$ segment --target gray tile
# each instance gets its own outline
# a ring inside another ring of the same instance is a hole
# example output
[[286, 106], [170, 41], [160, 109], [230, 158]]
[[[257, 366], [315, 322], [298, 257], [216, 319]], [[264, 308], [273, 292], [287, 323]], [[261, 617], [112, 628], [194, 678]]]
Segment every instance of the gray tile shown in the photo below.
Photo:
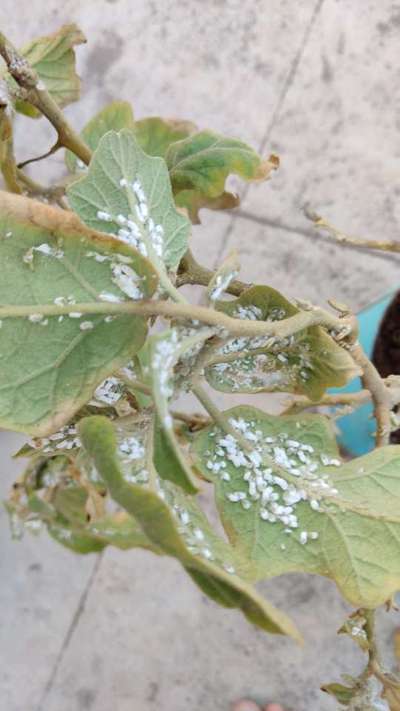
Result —
[[[2, 612], [2, 620], [0, 630], [0, 654], [2, 661], [0, 673], [1, 700], [7, 711], [34, 711], [44, 690], [52, 671], [95, 562], [94, 557], [77, 557], [54, 542], [44, 533], [37, 537], [28, 534], [20, 541], [12, 540], [5, 510], [0, 506], [0, 608]], [[20, 435], [1, 433], [0, 440], [1, 458], [0, 501], [4, 500], [21, 467], [11, 460], [11, 456], [19, 447], [24, 440]]]
[[398, 285], [399, 257], [382, 258], [331, 244], [323, 238], [304, 236], [302, 231], [313, 232], [302, 212], [303, 205], [308, 202], [337, 226], [353, 235], [368, 238], [398, 239], [400, 220], [398, 201], [400, 178], [398, 167], [400, 148], [397, 93], [391, 90], [399, 81], [397, 24], [399, 16], [398, 6], [390, 2], [354, 4], [331, 0], [325, 0], [322, 11], [316, 20], [296, 74], [296, 80], [286, 98], [265, 150], [276, 150], [281, 156], [281, 167], [270, 182], [249, 188], [242, 206], [246, 212], [291, 227], [291, 232], [276, 229], [273, 224], [260, 225], [236, 221], [224, 250], [239, 247], [243, 256], [244, 278], [263, 280], [282, 288], [286, 293], [320, 302], [330, 297], [346, 301], [356, 310]]

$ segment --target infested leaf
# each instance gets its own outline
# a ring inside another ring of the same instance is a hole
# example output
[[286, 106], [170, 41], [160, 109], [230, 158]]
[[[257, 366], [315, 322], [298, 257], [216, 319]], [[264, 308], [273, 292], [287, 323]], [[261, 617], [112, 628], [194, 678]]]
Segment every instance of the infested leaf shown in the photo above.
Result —
[[[319, 399], [328, 387], [339, 387], [344, 385], [359, 372], [347, 351], [342, 348], [320, 327], [313, 326], [284, 339], [276, 339], [265, 336], [254, 338], [238, 337], [227, 342], [220, 350], [214, 359], [214, 364], [206, 368], [205, 374], [208, 381], [215, 389], [226, 392], [249, 392], [272, 391], [302, 393], [314, 400]], [[242, 293], [237, 299], [229, 301], [217, 301], [214, 308], [237, 318], [275, 321], [292, 316], [299, 311], [276, 290], [266, 286], [254, 286]]]
[[146, 336], [146, 321], [139, 317], [127, 315], [82, 315], [72, 311], [72, 315], [44, 317], [39, 310], [46, 305], [71, 305], [84, 302], [122, 301], [129, 297], [151, 296], [157, 285], [156, 274], [148, 261], [129, 246], [85, 228], [73, 214], [26, 198], [0, 192], [0, 257], [3, 267], [0, 273], [0, 302], [4, 311], [18, 305], [31, 307], [30, 316], [7, 318], [1, 315], [0, 342], [1, 363], [0, 376], [0, 425], [6, 428], [42, 436], [55, 431], [67, 422], [91, 397], [94, 390], [105, 377], [126, 363], [142, 345]]
[[186, 249], [190, 226], [189, 220], [175, 210], [167, 168], [162, 158], [151, 158], [143, 152], [131, 131], [126, 129], [117, 133], [112, 131], [103, 136], [94, 154], [86, 176], [75, 182], [67, 191], [68, 198], [73, 209], [89, 227], [116, 236], [135, 247], [155, 265], [159, 273], [166, 269], [176, 269]]
[[[63, 26], [57, 31], [49, 35], [38, 38], [22, 48], [21, 53], [38, 74], [39, 80], [43, 82], [48, 92], [61, 108], [79, 99], [81, 82], [76, 72], [74, 46], [87, 42], [85, 36], [75, 24], [69, 24]], [[31, 103], [17, 100], [16, 105], [17, 110], [34, 118], [40, 118], [41, 114]]]
[[[207, 539], [208, 532], [207, 523], [200, 510], [196, 510], [196, 520], [194, 528], [191, 521], [191, 514], [186, 508], [189, 504], [195, 506], [193, 499], [189, 499], [178, 489], [172, 483], [160, 481], [153, 470], [149, 476], [149, 485], [128, 482], [121, 471], [116, 439], [112, 423], [101, 417], [91, 417], [81, 421], [79, 428], [83, 444], [108, 488], [113, 499], [139, 522], [144, 532], [155, 546], [159, 547], [164, 553], [179, 560], [184, 567], [205, 592], [225, 606], [240, 608], [249, 620], [269, 632], [288, 634], [297, 637], [297, 632], [290, 621], [281, 613], [272, 607], [231, 570], [231, 556], [234, 555], [227, 543], [224, 548], [225, 561], [218, 560], [224, 544], [220, 542], [221, 548], [214, 554], [210, 547], [213, 543]], [[200, 529], [201, 550], [191, 542], [196, 540], [197, 523], [200, 519], [205, 530]], [[223, 568], [224, 561], [228, 563], [229, 572]]]
[[156, 336], [152, 336], [148, 342], [152, 389], [157, 416], [154, 439], [154, 462], [158, 472], [162, 478], [167, 479], [179, 485], [189, 493], [195, 493], [198, 488], [196, 478], [187, 457], [184, 453], [173, 430], [173, 421], [169, 411], [169, 402], [174, 392], [174, 368], [179, 362], [181, 367], [185, 363], [185, 368], [190, 370], [200, 349], [213, 332], [209, 329], [187, 329], [187, 333], [182, 329], [175, 328]]
[[363, 652], [370, 650], [370, 645], [365, 627], [367, 620], [359, 609], [348, 617], [338, 631], [338, 634], [346, 634], [350, 636], [352, 640], [356, 642]]
[[[86, 125], [80, 134], [89, 148], [93, 151], [97, 148], [101, 138], [109, 131], [119, 131], [123, 129], [133, 129], [135, 125], [133, 113], [131, 105], [127, 102], [123, 101], [113, 101], [98, 112]], [[87, 171], [87, 167], [70, 151], [66, 151], [65, 157], [67, 166], [72, 173], [78, 169]]]
[[322, 575], [334, 580], [345, 598], [356, 607], [373, 608], [383, 603], [400, 588], [400, 448], [396, 446], [383, 447], [363, 457], [344, 463], [340, 461], [336, 443], [330, 426], [325, 418], [317, 415], [287, 416], [281, 417], [268, 415], [254, 408], [241, 406], [225, 413], [232, 425], [251, 445], [251, 453], [243, 451], [236, 441], [222, 434], [218, 428], [212, 427], [199, 433], [192, 449], [200, 472], [214, 482], [217, 505], [225, 529], [232, 544], [255, 565], [257, 579], [297, 571]]
[[189, 121], [170, 119], [165, 119], [158, 117], [149, 117], [137, 121], [135, 125], [135, 132], [136, 138], [143, 151], [148, 155], [165, 158], [168, 149], [171, 145], [188, 137], [196, 131], [196, 125]]

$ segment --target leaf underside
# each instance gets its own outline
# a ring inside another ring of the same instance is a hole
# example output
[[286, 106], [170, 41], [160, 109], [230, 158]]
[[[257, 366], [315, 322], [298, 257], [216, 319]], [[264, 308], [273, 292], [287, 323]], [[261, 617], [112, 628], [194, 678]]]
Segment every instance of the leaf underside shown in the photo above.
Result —
[[400, 586], [400, 559], [398, 554], [400, 535], [400, 446], [388, 446], [345, 464], [340, 461], [334, 436], [327, 420], [323, 416], [311, 415], [279, 417], [265, 414], [253, 407], [236, 407], [225, 413], [241, 432], [246, 432], [263, 462], [256, 466], [246, 457], [243, 464], [218, 430], [213, 427], [198, 434], [193, 449], [199, 471], [214, 482], [217, 506], [229, 539], [252, 564], [255, 579], [299, 571], [322, 575], [334, 579], [344, 597], [353, 605], [373, 608], [385, 602]]
[[145, 319], [126, 315], [110, 317], [103, 315], [57, 316], [41, 317], [41, 305], [68, 304], [108, 300], [125, 300], [127, 296], [115, 275], [122, 268], [128, 268], [142, 294], [150, 296], [156, 288], [157, 278], [151, 264], [134, 250], [116, 240], [86, 229], [73, 214], [22, 197], [0, 193], [0, 256], [2, 267], [0, 274], [0, 304], [4, 306], [23, 305], [32, 306], [32, 317], [3, 318], [0, 330], [0, 425], [5, 428], [41, 435], [54, 431], [67, 422], [78, 409], [89, 400], [95, 387], [108, 375], [125, 363], [143, 344], [147, 331]]

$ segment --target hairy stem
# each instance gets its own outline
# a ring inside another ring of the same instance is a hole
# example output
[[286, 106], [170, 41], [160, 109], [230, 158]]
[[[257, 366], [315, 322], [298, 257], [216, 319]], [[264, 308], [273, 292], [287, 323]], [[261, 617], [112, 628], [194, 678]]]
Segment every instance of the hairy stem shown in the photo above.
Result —
[[191, 388], [193, 393], [194, 394], [215, 423], [227, 434], [231, 435], [240, 445], [244, 451], [252, 451], [253, 448], [249, 442], [235, 429], [234, 429], [225, 415], [215, 404], [204, 389], [199, 383], [195, 383]]
[[386, 446], [389, 442], [391, 428], [390, 413], [392, 405], [389, 391], [375, 367], [366, 355], [360, 344], [357, 342], [352, 346], [351, 353], [354, 360], [360, 367], [363, 373], [361, 377], [364, 387], [370, 391], [374, 407], [374, 414], [377, 422], [376, 441], [376, 447]]
[[233, 318], [225, 314], [206, 307], [183, 303], [173, 303], [165, 301], [144, 300], [118, 303], [104, 302], [88, 302], [71, 305], [57, 305], [53, 304], [33, 305], [4, 305], [0, 307], [0, 319], [22, 317], [28, 317], [33, 314], [39, 313], [45, 316], [55, 316], [79, 311], [83, 314], [125, 314], [140, 315], [144, 317], [157, 316], [180, 319], [196, 319], [211, 326], [215, 326], [225, 330], [228, 335], [253, 337], [266, 335], [281, 338], [285, 338], [312, 325], [320, 325], [330, 329], [340, 329], [347, 325], [350, 330], [350, 324], [344, 319], [340, 319], [319, 308], [301, 312], [281, 321], [257, 321]]
[[[185, 254], [180, 263], [179, 270], [176, 283], [178, 287], [182, 286], [186, 284], [199, 285], [207, 286], [216, 272], [199, 264], [195, 259], [191, 251], [189, 249]], [[240, 294], [251, 286], [251, 284], [247, 284], [238, 280], [233, 280], [226, 289], [226, 292], [235, 296], [240, 296]]]
[[358, 247], [381, 251], [396, 252], [400, 252], [400, 242], [397, 242], [385, 240], [366, 240], [353, 237], [341, 231], [330, 224], [327, 220], [306, 208], [305, 210], [305, 214], [313, 223], [315, 228], [325, 232], [338, 243]]
[[0, 32], [0, 53], [6, 64], [9, 72], [16, 82], [19, 88], [17, 97], [28, 102], [37, 108], [50, 122], [54, 127], [58, 136], [57, 144], [70, 150], [88, 166], [92, 155], [90, 149], [70, 125], [57, 104], [51, 96], [35, 70], [4, 35]]

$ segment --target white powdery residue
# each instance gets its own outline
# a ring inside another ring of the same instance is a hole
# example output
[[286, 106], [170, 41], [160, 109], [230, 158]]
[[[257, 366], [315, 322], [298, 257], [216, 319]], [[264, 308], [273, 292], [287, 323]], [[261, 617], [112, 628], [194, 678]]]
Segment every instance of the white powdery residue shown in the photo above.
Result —
[[233, 315], [237, 318], [241, 319], [260, 320], [262, 319], [262, 312], [260, 308], [254, 305], [248, 305], [244, 306], [238, 306]]
[[94, 393], [95, 399], [99, 401], [108, 405], [113, 405], [121, 399], [122, 393], [122, 383], [117, 377], [111, 376], [103, 381], [96, 389]]
[[43, 314], [39, 313], [34, 313], [28, 316], [28, 320], [33, 323], [40, 323], [43, 319], [44, 318]]
[[133, 300], [137, 300], [143, 298], [143, 293], [138, 284], [139, 278], [135, 271], [129, 266], [123, 264], [111, 263], [111, 270], [113, 275], [112, 280], [120, 289], [122, 291]]
[[133, 460], [142, 459], [145, 454], [145, 449], [143, 445], [137, 438], [133, 437], [129, 437], [123, 440], [122, 440], [119, 446], [119, 451], [124, 455], [126, 455], [129, 460]]
[[33, 445], [36, 448], [43, 448], [44, 453], [49, 453], [55, 450], [69, 450], [81, 447], [81, 441], [77, 434], [77, 430], [75, 425], [66, 425], [58, 431], [48, 436], [49, 437], [34, 440]]
[[[260, 428], [262, 424], [254, 420], [249, 421], [244, 417], [229, 417], [229, 424], [244, 438], [252, 443], [253, 451], [242, 450], [234, 436], [230, 434], [221, 436], [218, 429], [211, 431], [213, 449], [207, 452], [206, 468], [223, 482], [232, 482], [226, 485], [225, 496], [230, 503], [247, 510], [255, 506], [261, 519], [268, 524], [283, 524], [285, 533], [292, 533], [301, 526], [298, 516], [297, 506], [303, 502], [308, 503], [311, 509], [319, 512], [324, 510], [323, 501], [325, 497], [334, 498], [338, 492], [331, 484], [327, 474], [321, 474], [321, 465], [319, 461], [319, 453], [315, 453], [312, 445], [290, 438], [286, 432], [265, 436]], [[298, 540], [304, 545], [310, 544], [318, 539], [319, 533], [315, 531], [300, 531]], [[238, 471], [233, 475], [223, 470], [228, 462]], [[265, 454], [275, 464], [266, 468], [264, 462]], [[285, 478], [285, 471], [290, 475], [290, 479]], [[293, 484], [293, 477], [297, 478], [296, 485]]]
[[102, 221], [109, 222], [111, 222], [113, 219], [111, 215], [107, 212], [102, 210], [98, 210], [97, 213], [97, 218]]
[[38, 246], [32, 248], [32, 252], [38, 252], [45, 256], [49, 256], [54, 257], [61, 260], [64, 256], [63, 250], [52, 247], [48, 243], [43, 243]]
[[86, 252], [85, 256], [89, 258], [94, 258], [96, 262], [102, 263], [106, 261], [111, 261], [111, 257], [94, 251], [89, 251], [87, 252]]
[[117, 295], [110, 292], [102, 291], [98, 296], [99, 299], [103, 301], [109, 302], [118, 303], [122, 302], [124, 299]]
[[156, 343], [152, 357], [151, 366], [158, 380], [160, 388], [161, 394], [167, 399], [171, 397], [173, 393], [173, 388], [169, 382], [171, 375], [171, 371], [175, 361], [175, 356], [179, 342], [177, 329], [173, 329], [167, 338], [162, 339]]
[[211, 291], [209, 296], [211, 301], [215, 301], [219, 299], [224, 291], [226, 291], [232, 280], [236, 278], [238, 274], [238, 270], [234, 270], [224, 275], [220, 274], [216, 276], [215, 284]]

